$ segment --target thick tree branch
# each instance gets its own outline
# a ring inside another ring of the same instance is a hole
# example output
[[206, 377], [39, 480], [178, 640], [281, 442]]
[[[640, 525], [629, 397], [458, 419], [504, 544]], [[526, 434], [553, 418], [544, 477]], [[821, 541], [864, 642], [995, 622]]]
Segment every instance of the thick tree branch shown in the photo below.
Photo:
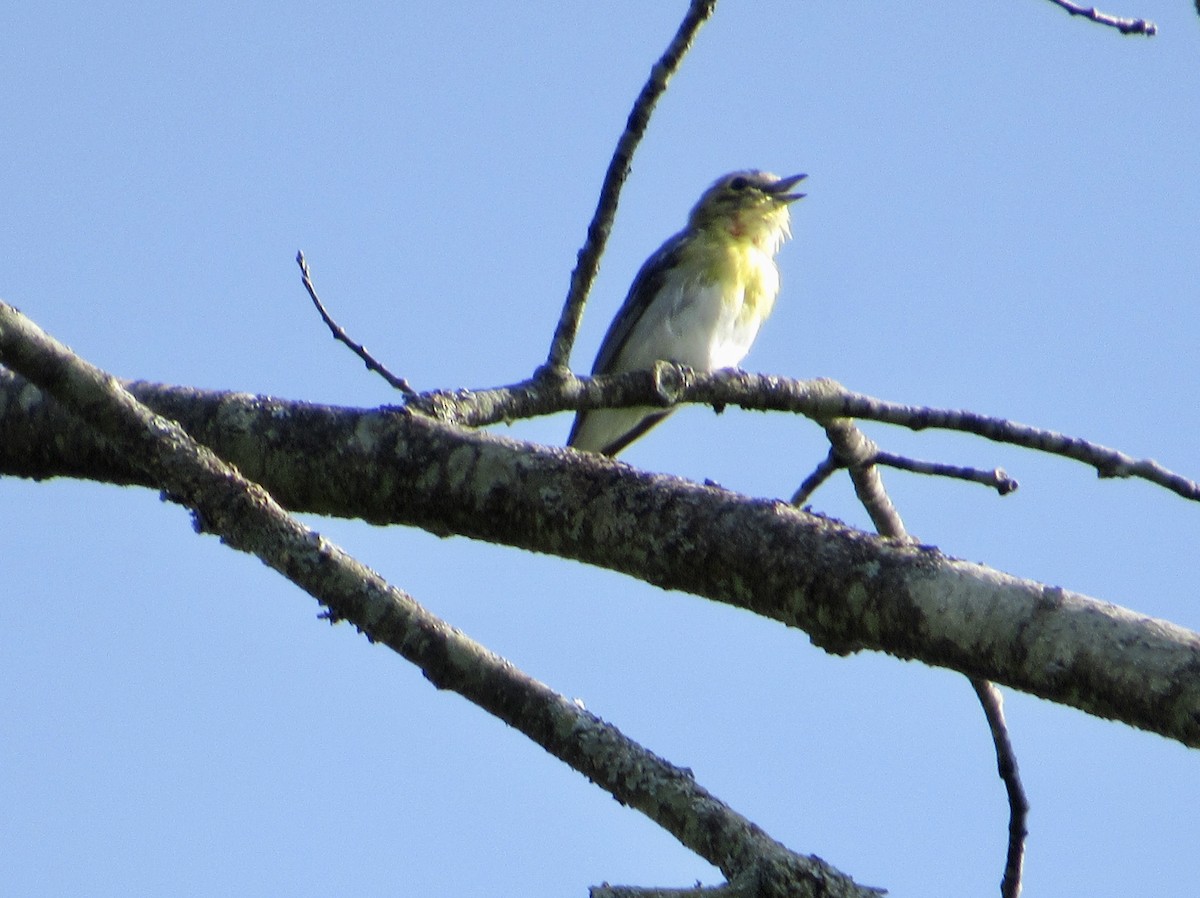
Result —
[[[293, 510], [405, 525], [548, 553], [628, 573], [650, 583], [736, 605], [807, 631], [816, 643], [840, 651], [868, 648], [956, 670], [1200, 746], [1200, 634], [1074, 593], [943, 556], [931, 547], [899, 545], [787, 506], [632, 468], [619, 462], [460, 429], [405, 411], [341, 409], [252, 396], [132, 384], [129, 391], [160, 413], [170, 417]], [[0, 372], [0, 472], [32, 477], [73, 476], [115, 482], [155, 485], [120, 452], [93, 437], [52, 401], [18, 377]]]
[[383, 643], [419, 667], [435, 687], [454, 690], [518, 730], [611, 793], [621, 803], [637, 808], [732, 879], [752, 874], [770, 885], [759, 894], [830, 896], [834, 898], [871, 898], [879, 891], [861, 886], [820, 859], [794, 854], [696, 784], [690, 772], [673, 766], [631, 741], [617, 729], [522, 672], [427, 611], [408, 595], [287, 514], [261, 486], [248, 480], [209, 449], [195, 442], [178, 424], [149, 410], [110, 375], [84, 362], [11, 307], [0, 302], [0, 362], [25, 374], [89, 427], [101, 432], [120, 453], [175, 501], [192, 509], [198, 530], [213, 533], [234, 548], [253, 554], [326, 605], [333, 620], [348, 620], [373, 641]]

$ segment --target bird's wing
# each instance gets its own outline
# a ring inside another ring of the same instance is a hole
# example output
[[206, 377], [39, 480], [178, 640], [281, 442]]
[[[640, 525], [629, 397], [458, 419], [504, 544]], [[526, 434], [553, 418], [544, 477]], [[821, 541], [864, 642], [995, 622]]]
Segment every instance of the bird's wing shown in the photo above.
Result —
[[[663, 288], [672, 270], [678, 265], [685, 239], [682, 231], [668, 240], [646, 260], [635, 277], [624, 302], [614, 318], [603, 340], [592, 368], [592, 375], [611, 372], [611, 367], [619, 357], [632, 334], [642, 320], [653, 299]], [[578, 446], [611, 455], [615, 454], [663, 418], [668, 413], [657, 411], [650, 415], [644, 410], [601, 410], [578, 412], [567, 440], [567, 446]]]
[[622, 351], [629, 337], [640, 321], [654, 296], [661, 290], [668, 275], [677, 264], [685, 242], [682, 232], [672, 237], [647, 259], [635, 277], [626, 298], [605, 335], [592, 368], [592, 374], [608, 373], [612, 364]]

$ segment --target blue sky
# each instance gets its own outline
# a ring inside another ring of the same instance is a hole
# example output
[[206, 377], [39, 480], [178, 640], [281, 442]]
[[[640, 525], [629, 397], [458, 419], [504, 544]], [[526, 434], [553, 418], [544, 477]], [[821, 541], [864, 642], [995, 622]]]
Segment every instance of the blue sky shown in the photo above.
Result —
[[[419, 389], [501, 384], [525, 377], [544, 357], [605, 166], [630, 105], [686, 4], [310, 4], [64, 4], [19, 4], [0, 13], [0, 294], [88, 358], [120, 376], [368, 407], [397, 399], [330, 338], [306, 302], [292, 258], [303, 248], [325, 301], [343, 325]], [[1037, 1], [912, 5], [723, 2], [664, 99], [636, 160], [572, 363], [584, 371], [634, 272], [717, 174], [746, 166], [810, 174], [781, 263], [784, 291], [745, 367], [799, 377], [826, 376], [890, 400], [974, 409], [1087, 437], [1199, 477], [1196, 234], [1200, 213], [1200, 21], [1187, 1], [1112, 8], [1158, 21], [1158, 38], [1124, 38]], [[193, 534], [185, 513], [149, 492], [77, 483], [0, 481], [5, 574], [0, 585], [0, 894], [412, 894], [561, 896], [603, 881], [665, 886], [718, 881], [716, 871], [521, 737], [349, 630], [319, 623], [316, 603], [258, 563]], [[575, 564], [403, 529], [312, 519], [316, 527], [467, 632], [673, 761], [780, 840], [900, 896], [994, 894], [1002, 862], [1005, 810], [983, 719], [962, 677], [878, 656], [828, 657], [799, 634], [753, 616]], [[1015, 496], [893, 473], [885, 478], [911, 532], [948, 552], [1199, 628], [1194, 572], [1200, 508], [1143, 483], [1101, 481], [1077, 465], [957, 436], [867, 428], [889, 450], [1007, 471], [1022, 483]], [[1189, 893], [1196, 883], [1200, 756], [1166, 740], [1010, 693], [1007, 708], [1033, 808], [1025, 895]], [[826, 452], [820, 430], [801, 418], [686, 409], [628, 451], [627, 462], [766, 496], [787, 496]], [[835, 482], [814, 497], [819, 510], [865, 527], [849, 487]], [[501, 429], [520, 438], [560, 444], [570, 424], [565, 414]]]

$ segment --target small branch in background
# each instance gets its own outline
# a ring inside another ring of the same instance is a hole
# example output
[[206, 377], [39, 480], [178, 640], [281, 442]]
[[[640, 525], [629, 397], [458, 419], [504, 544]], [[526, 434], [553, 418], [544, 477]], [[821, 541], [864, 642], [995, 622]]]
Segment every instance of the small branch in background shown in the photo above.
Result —
[[[951, 478], [980, 484], [994, 489], [1002, 496], [1015, 492], [1019, 486], [1017, 481], [1000, 468], [985, 470], [909, 458], [877, 449], [869, 460], [870, 464], [889, 467], [914, 473]], [[798, 507], [803, 506], [819, 488], [835, 473], [846, 465], [838, 456], [836, 450], [832, 450], [802, 483], [790, 499], [790, 503]]]
[[1021, 890], [1025, 839], [1027, 835], [1028, 800], [1024, 791], [1004, 716], [1002, 695], [995, 684], [983, 679], [969, 678], [985, 712], [996, 750], [998, 773], [1006, 788], [1010, 809], [1009, 835], [1008, 850], [1001, 888], [1002, 898], [1017, 898]]
[[597, 206], [571, 277], [570, 286], [544, 369], [553, 372], [567, 367], [587, 298], [599, 268], [599, 263], [615, 218], [621, 189], [629, 173], [632, 157], [644, 134], [655, 106], [694, 40], [699, 29], [713, 13], [717, 0], [691, 0], [689, 7], [673, 39], [655, 65], [635, 102], [606, 172]]
[[[1120, 17], [1102, 12], [1093, 7], [1082, 6], [1068, 0], [1049, 0], [1054, 4], [1065, 10], [1073, 16], [1080, 16], [1099, 24], [1114, 28], [1126, 35], [1134, 34], [1149, 36], [1157, 35], [1157, 27], [1155, 23], [1142, 19]], [[1200, 12], [1200, 0], [1198, 0], [1197, 8]]]
[[802, 483], [791, 497], [790, 503], [798, 508], [805, 505], [814, 493], [838, 471], [846, 466], [838, 456], [836, 450], [831, 449], [828, 455], [817, 466], [814, 470]]
[[884, 451], [878, 451], [872, 460], [876, 464], [925, 475], [946, 477], [980, 484], [994, 489], [1002, 496], [1015, 492], [1020, 484], [1000, 468], [985, 470], [908, 458]]
[[[968, 677], [983, 708], [993, 740], [999, 774], [1005, 786], [1009, 807], [1008, 845], [1001, 885], [1001, 898], [1018, 898], [1020, 892], [1029, 805], [1021, 781], [1016, 758], [1003, 713], [1002, 697], [997, 687], [988, 680]], [[911, 541], [898, 512], [887, 495], [873, 459], [879, 454], [877, 446], [859, 430], [851, 419], [840, 418], [825, 422], [824, 426], [831, 443], [832, 451], [849, 470], [856, 492], [881, 536]]]
[[404, 378], [398, 377], [372, 356], [364, 346], [351, 339], [346, 332], [330, 315], [317, 295], [311, 277], [307, 261], [301, 250], [296, 257], [296, 261], [301, 271], [303, 284], [317, 310], [334, 337], [353, 351], [364, 363], [367, 368], [383, 377], [392, 387], [411, 399], [418, 395]]

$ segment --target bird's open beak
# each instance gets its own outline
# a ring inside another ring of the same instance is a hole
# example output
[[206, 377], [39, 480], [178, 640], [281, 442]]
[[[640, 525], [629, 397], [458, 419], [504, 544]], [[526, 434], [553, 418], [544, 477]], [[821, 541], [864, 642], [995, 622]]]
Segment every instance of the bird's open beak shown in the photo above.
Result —
[[798, 174], [792, 176], [781, 178], [772, 185], [765, 189], [779, 201], [787, 203], [793, 202], [807, 196], [803, 193], [788, 193], [789, 190], [807, 177], [807, 174]]

